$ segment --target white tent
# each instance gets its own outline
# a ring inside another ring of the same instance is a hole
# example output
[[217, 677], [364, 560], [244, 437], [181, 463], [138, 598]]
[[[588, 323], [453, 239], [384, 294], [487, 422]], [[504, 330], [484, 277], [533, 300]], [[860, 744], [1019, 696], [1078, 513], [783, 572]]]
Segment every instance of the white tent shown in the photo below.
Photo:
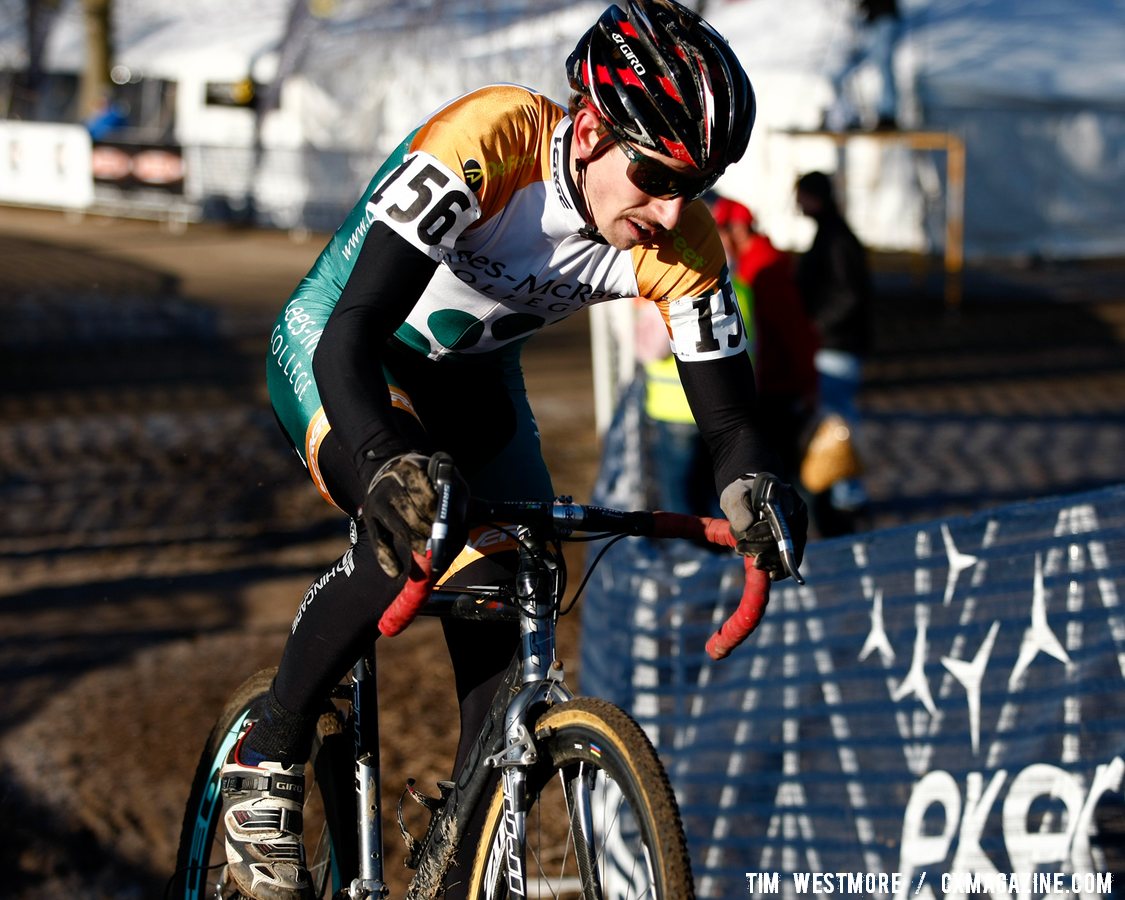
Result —
[[[198, 0], [177, 4], [156, 0], [115, 0], [116, 61], [138, 73], [177, 80], [177, 138], [184, 147], [194, 192], [253, 194], [260, 215], [275, 224], [323, 227], [341, 215], [381, 159], [425, 112], [467, 88], [493, 80], [522, 82], [565, 100], [562, 62], [571, 45], [605, 5], [604, 0], [568, 4], [562, 0], [309, 0], [291, 17], [292, 0]], [[1125, 217], [1119, 211], [1125, 173], [1125, 0], [900, 0], [905, 22], [895, 59], [904, 125], [955, 132], [966, 142], [965, 250], [969, 256], [1082, 257], [1125, 253]], [[862, 238], [877, 248], [940, 251], [943, 243], [943, 164], [932, 155], [861, 139], [850, 141], [845, 155], [829, 140], [793, 137], [784, 131], [815, 128], [830, 97], [825, 67], [844, 45], [849, 0], [707, 0], [706, 14], [739, 52], [758, 90], [759, 122], [747, 157], [720, 182], [720, 190], [747, 201], [782, 246], [802, 247], [812, 230], [793, 210], [792, 183], [801, 170], [846, 168], [847, 210]], [[246, 110], [204, 106], [204, 83], [250, 77], [268, 83], [280, 67], [287, 72], [279, 109], [258, 120]], [[46, 48], [48, 68], [77, 70], [83, 53], [81, 3], [63, 0]], [[0, 66], [22, 66], [21, 1], [0, 0]], [[861, 96], [873, 89], [873, 73], [861, 72], [853, 85]]]
[[[206, 211], [250, 203], [259, 222], [285, 227], [332, 228], [343, 217], [386, 154], [432, 109], [471, 87], [494, 81], [523, 82], [557, 97], [566, 97], [560, 49], [570, 47], [603, 7], [600, 2], [570, 3], [564, 0], [198, 0], [176, 5], [159, 0], [114, 0], [115, 62], [126, 76], [165, 79], [177, 83], [175, 141], [182, 146], [186, 166], [185, 191], [189, 198]], [[62, 0], [45, 45], [44, 67], [51, 72], [79, 72], [85, 47], [80, 0]], [[250, 109], [205, 103], [207, 84], [251, 79], [268, 87], [279, 71], [283, 73], [277, 107], [259, 117]], [[19, 68], [26, 64], [21, 0], [0, 0], [0, 68]]]
[[[968, 256], [1082, 257], [1125, 254], [1125, 220], [1119, 201], [1125, 193], [1125, 0], [902, 0], [903, 28], [894, 59], [904, 126], [952, 132], [966, 145], [965, 249]], [[847, 206], [858, 232], [870, 245], [888, 249], [940, 249], [942, 238], [940, 199], [943, 161], [880, 141], [851, 140], [844, 155], [830, 141], [788, 136], [786, 130], [817, 128], [831, 94], [825, 72], [846, 41], [848, 25], [846, 0], [730, 0], [715, 7], [711, 20], [739, 52], [757, 88], [760, 104], [759, 124], [747, 158], [722, 182], [722, 190], [749, 203], [782, 243], [800, 247], [812, 233], [793, 208], [792, 187], [797, 173], [846, 165]], [[875, 73], [861, 70], [850, 88], [863, 97], [873, 94]]]

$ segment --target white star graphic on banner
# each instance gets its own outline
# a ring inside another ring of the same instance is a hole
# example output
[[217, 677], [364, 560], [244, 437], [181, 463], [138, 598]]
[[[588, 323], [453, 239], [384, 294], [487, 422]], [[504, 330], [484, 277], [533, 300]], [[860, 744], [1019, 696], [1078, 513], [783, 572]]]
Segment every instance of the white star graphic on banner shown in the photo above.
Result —
[[895, 659], [895, 654], [885, 631], [882, 602], [883, 598], [882, 589], [877, 589], [874, 595], [871, 613], [871, 628], [858, 657], [861, 661], [867, 658], [872, 651], [878, 650], [885, 666]]
[[980, 691], [985, 669], [1000, 627], [1000, 621], [995, 621], [973, 660], [969, 662], [947, 656], [942, 658], [942, 663], [947, 669], [962, 685], [966, 691], [970, 719], [971, 743], [974, 755], [978, 752], [979, 746], [980, 718]]
[[891, 697], [896, 702], [911, 694], [915, 695], [933, 717], [937, 712], [924, 671], [927, 644], [926, 633], [928, 622], [928, 609], [922, 604], [916, 604], [916, 634], [913, 657], [909, 671]]
[[1031, 624], [1025, 631], [1018, 658], [1010, 676], [1008, 684], [1009, 691], [1013, 690], [1034, 658], [1041, 652], [1045, 653], [1066, 664], [1071, 663], [1068, 654], [1052, 631], [1047, 621], [1045, 588], [1043, 582], [1042, 557], [1036, 553], [1034, 583], [1031, 613]]
[[944, 607], [950, 605], [956, 587], [956, 583], [960, 573], [978, 562], [978, 557], [960, 552], [955, 545], [948, 525], [943, 523], [941, 529], [943, 540], [948, 558], [949, 570], [943, 602]]

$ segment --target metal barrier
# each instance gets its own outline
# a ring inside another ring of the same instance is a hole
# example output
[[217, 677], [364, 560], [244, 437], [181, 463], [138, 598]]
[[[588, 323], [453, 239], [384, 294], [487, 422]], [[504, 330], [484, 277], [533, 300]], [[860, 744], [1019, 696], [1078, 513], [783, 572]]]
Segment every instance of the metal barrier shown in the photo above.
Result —
[[[776, 585], [763, 625], [732, 657], [714, 664], [704, 655], [704, 641], [737, 600], [742, 563], [727, 557], [631, 539], [600, 565], [583, 604], [582, 689], [614, 699], [630, 710], [652, 736], [673, 778], [687, 827], [699, 897], [738, 898], [835, 892], [877, 897], [955, 898], [982, 893], [1017, 897], [1109, 897], [1125, 888], [1125, 709], [1125, 486], [812, 544], [802, 567], [808, 586]], [[643, 502], [639, 443], [626, 427], [611, 428], [595, 502], [628, 506]]]

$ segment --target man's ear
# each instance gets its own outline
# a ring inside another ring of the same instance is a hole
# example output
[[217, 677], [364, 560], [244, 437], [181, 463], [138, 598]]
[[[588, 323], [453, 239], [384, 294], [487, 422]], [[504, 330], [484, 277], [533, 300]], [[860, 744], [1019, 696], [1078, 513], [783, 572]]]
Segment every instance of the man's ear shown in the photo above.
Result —
[[575, 155], [577, 159], [584, 159], [589, 158], [604, 132], [599, 116], [584, 105], [574, 116], [574, 143]]

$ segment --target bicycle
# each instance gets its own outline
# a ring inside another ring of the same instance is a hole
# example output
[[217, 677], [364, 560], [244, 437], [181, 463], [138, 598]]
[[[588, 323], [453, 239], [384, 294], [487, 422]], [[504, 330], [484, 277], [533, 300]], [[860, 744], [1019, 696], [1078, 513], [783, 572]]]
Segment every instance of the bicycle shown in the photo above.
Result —
[[[471, 815], [485, 803], [484, 826], [472, 855], [467, 895], [474, 900], [533, 897], [691, 899], [694, 895], [687, 844], [671, 784], [646, 733], [624, 711], [602, 699], [576, 697], [564, 683], [562, 664], [555, 657], [555, 624], [576, 602], [592, 572], [612, 543], [626, 536], [687, 539], [734, 547], [726, 520], [662, 512], [626, 511], [574, 504], [568, 497], [546, 502], [472, 502], [469, 519], [478, 526], [470, 545], [488, 544], [492, 581], [474, 584], [474, 566], [458, 567], [462, 553], [435, 586], [430, 576], [446, 552], [450, 483], [439, 471], [439, 516], [420, 576], [410, 581], [379, 622], [382, 634], [396, 635], [420, 613], [482, 620], [519, 619], [521, 644], [464, 765], [452, 781], [440, 782], [438, 798], [421, 795], [410, 780], [399, 803], [398, 822], [407, 846], [407, 865], [416, 869], [406, 896], [412, 900], [438, 897]], [[349, 680], [337, 687], [321, 713], [307, 773], [303, 825], [307, 861], [317, 899], [383, 900], [389, 892], [384, 881], [378, 726], [374, 658], [371, 652], [355, 663]], [[192, 784], [168, 895], [180, 898], [236, 898], [241, 895], [226, 881], [218, 774], [256, 701], [269, 689], [273, 671], [257, 672], [233, 693], [208, 738]], [[746, 587], [737, 609], [707, 643], [707, 653], [719, 660], [745, 639], [761, 619], [769, 594], [769, 579], [746, 559]], [[562, 607], [566, 586], [563, 540], [607, 540], [566, 609]], [[430, 810], [430, 822], [421, 840], [409, 835], [401, 811], [407, 795]], [[783, 516], [770, 501], [765, 511], [789, 571], [799, 581]]]

